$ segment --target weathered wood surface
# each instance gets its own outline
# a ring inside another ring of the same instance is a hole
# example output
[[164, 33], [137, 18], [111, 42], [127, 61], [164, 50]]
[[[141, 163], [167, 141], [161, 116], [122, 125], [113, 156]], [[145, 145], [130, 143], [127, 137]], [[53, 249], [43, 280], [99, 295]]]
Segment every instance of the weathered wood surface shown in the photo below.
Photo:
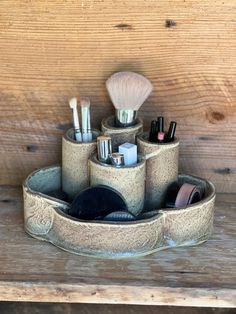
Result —
[[214, 234], [208, 242], [197, 247], [172, 249], [158, 252], [152, 255], [136, 259], [112, 260], [95, 259], [73, 255], [62, 251], [50, 244], [32, 238], [25, 233], [23, 227], [23, 213], [22, 194], [21, 190], [13, 188], [1, 188], [0, 193], [1, 214], [0, 225], [1, 253], [0, 258], [0, 300], [15, 301], [65, 302], [76, 303], [96, 303], [160, 305], [198, 306], [219, 307], [231, 307], [236, 306], [236, 249], [235, 245], [236, 227], [236, 194], [218, 194]]
[[235, 309], [217, 308], [209, 308], [187, 307], [154, 306], [120, 305], [96, 304], [67, 304], [58, 303], [60, 304], [50, 303], [37, 303], [31, 302], [27, 303], [23, 302], [0, 302], [0, 313], [3, 314], [70, 314], [121, 314], [119, 313], [126, 314], [235, 314]]
[[106, 0], [67, 1], [25, 0], [2, 0], [0, 8], [0, 161], [0, 184], [19, 185], [28, 173], [41, 166], [48, 165], [60, 160], [61, 150], [61, 134], [68, 125], [70, 118], [67, 101], [73, 95], [91, 95], [94, 126], [98, 126], [103, 117], [111, 114], [113, 110], [104, 87], [105, 79], [114, 71], [127, 69], [142, 72], [154, 83], [154, 93], [140, 111], [140, 115], [145, 121], [146, 126], [159, 113], [178, 122], [178, 135], [181, 140], [181, 170], [210, 179], [216, 184], [218, 192], [234, 192], [236, 188], [236, 91], [235, 86], [236, 64], [236, 9], [235, 0], [204, 0], [200, 1], [190, 0], [149, 0], [124, 1]]

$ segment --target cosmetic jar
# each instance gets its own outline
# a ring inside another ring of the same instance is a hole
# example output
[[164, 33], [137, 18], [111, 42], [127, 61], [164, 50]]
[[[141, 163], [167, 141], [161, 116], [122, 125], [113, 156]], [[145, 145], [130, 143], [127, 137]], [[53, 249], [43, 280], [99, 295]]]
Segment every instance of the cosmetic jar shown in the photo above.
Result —
[[138, 150], [142, 158], [146, 160], [146, 184], [145, 205], [145, 209], [149, 210], [153, 210], [161, 208], [164, 204], [166, 193], [168, 187], [172, 182], [177, 180], [178, 172], [179, 148], [179, 142], [177, 138], [172, 143], [161, 143], [163, 144], [148, 142], [148, 133], [144, 132], [137, 137]]
[[101, 136], [97, 137], [97, 154], [99, 162], [110, 163], [110, 154], [112, 154], [112, 145], [111, 138], [108, 136]]
[[117, 152], [118, 148], [118, 146], [122, 144], [127, 142], [129, 143], [136, 144], [136, 136], [143, 131], [143, 121], [139, 118], [136, 119], [136, 123], [134, 125], [126, 127], [117, 127], [115, 121], [115, 116], [111, 116], [102, 120], [102, 131], [104, 135], [107, 135], [111, 137], [112, 141], [112, 147], [114, 152]]
[[89, 178], [88, 159], [96, 150], [97, 145], [96, 138], [100, 135], [100, 131], [92, 128], [92, 134], [93, 138], [91, 142], [79, 142], [75, 141], [74, 136], [74, 129], [69, 129], [64, 135], [62, 139], [62, 188], [64, 192], [66, 192], [69, 197], [70, 202], [77, 193], [89, 186]]
[[145, 194], [145, 181], [146, 161], [144, 160], [138, 161], [138, 163], [134, 165], [130, 166], [122, 166], [118, 167], [99, 162], [95, 154], [89, 159], [90, 175], [90, 182], [91, 186], [102, 185], [108, 186], [114, 189], [120, 193], [124, 198], [126, 202], [128, 210], [135, 215], [139, 214], [143, 209]]

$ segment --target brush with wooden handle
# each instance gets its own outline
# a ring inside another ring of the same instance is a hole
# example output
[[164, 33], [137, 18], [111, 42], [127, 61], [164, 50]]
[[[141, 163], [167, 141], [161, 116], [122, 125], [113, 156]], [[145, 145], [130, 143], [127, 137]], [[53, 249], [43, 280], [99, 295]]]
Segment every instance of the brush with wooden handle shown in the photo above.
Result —
[[116, 122], [117, 126], [124, 127], [130, 126], [134, 124], [137, 116], [137, 111], [148, 97], [152, 91], [153, 87], [149, 80], [142, 75], [134, 72], [124, 71], [126, 72], [118, 72], [112, 75], [106, 82], [106, 87], [112, 102], [115, 107], [116, 111]]
[[79, 121], [77, 107], [77, 99], [76, 97], [72, 97], [74, 98], [70, 99], [69, 104], [72, 111], [73, 121], [75, 136], [76, 141], [81, 142], [82, 142], [82, 135], [81, 133]]
[[82, 123], [82, 136], [83, 142], [91, 142], [92, 140], [91, 122], [90, 113], [90, 99], [87, 97], [81, 97], [80, 100], [81, 109]]

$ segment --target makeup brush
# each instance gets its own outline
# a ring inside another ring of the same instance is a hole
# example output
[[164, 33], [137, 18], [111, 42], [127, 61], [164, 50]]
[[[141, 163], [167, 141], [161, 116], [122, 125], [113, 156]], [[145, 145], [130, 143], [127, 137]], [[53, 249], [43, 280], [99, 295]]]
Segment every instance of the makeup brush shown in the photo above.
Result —
[[158, 132], [164, 132], [164, 117], [163, 116], [159, 116], [158, 118], [157, 116], [158, 128]]
[[167, 142], [175, 141], [174, 140], [175, 134], [177, 123], [175, 121], [171, 121], [168, 131], [167, 136]]
[[82, 136], [83, 142], [91, 142], [92, 140], [91, 122], [90, 117], [90, 99], [87, 97], [81, 97], [80, 100], [81, 109], [82, 123]]
[[69, 104], [72, 111], [73, 119], [74, 128], [75, 136], [76, 141], [81, 142], [82, 142], [82, 135], [81, 133], [79, 121], [77, 107], [77, 99], [76, 97], [72, 97], [74, 98], [70, 99]]
[[117, 126], [123, 127], [127, 127], [133, 125], [137, 116], [137, 111], [148, 97], [151, 92], [153, 87], [149, 80], [142, 75], [134, 72], [130, 72], [118, 72], [113, 74], [106, 82], [106, 87], [112, 102], [115, 107], [116, 111], [116, 122]]
[[156, 138], [156, 120], [152, 120], [151, 123], [149, 135], [149, 141], [151, 142], [155, 142]]

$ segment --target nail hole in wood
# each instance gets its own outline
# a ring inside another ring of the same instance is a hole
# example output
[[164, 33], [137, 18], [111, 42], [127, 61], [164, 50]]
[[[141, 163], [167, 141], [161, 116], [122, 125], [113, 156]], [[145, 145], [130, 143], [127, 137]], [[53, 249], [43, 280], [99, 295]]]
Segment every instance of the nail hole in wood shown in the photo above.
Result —
[[26, 150], [29, 152], [34, 152], [38, 150], [38, 146], [30, 144], [26, 146]]
[[176, 26], [176, 22], [175, 21], [171, 19], [167, 19], [165, 22], [165, 26], [166, 28], [170, 28]]

